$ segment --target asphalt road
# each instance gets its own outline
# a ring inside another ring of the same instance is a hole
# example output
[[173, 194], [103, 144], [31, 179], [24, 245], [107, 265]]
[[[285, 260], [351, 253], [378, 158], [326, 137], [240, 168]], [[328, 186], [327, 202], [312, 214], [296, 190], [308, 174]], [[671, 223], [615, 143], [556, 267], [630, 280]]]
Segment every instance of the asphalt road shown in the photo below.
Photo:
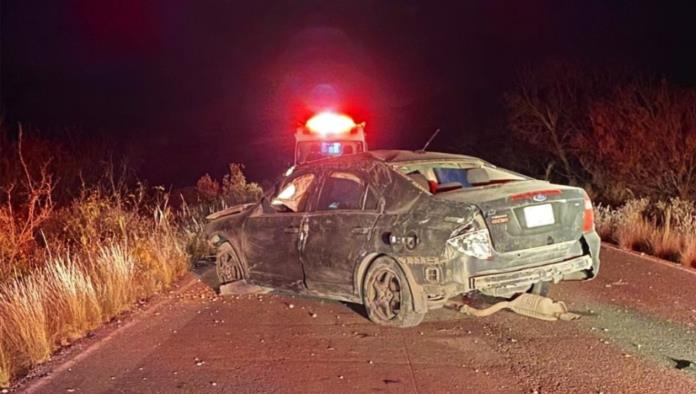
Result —
[[551, 296], [584, 316], [580, 320], [568, 322], [546, 322], [504, 312], [485, 318], [466, 317], [450, 310], [433, 311], [419, 327], [408, 329], [388, 329], [371, 324], [356, 306], [282, 294], [218, 297], [205, 283], [211, 272], [203, 272], [203, 283], [194, 277], [183, 280], [179, 289], [153, 300], [151, 304], [64, 351], [20, 386], [19, 390], [41, 393], [82, 392], [88, 393], [109, 392], [303, 392], [495, 392], [545, 393], [550, 392], [657, 392], [696, 393], [696, 329], [696, 273], [604, 247], [602, 274], [593, 282], [561, 284], [552, 289]]

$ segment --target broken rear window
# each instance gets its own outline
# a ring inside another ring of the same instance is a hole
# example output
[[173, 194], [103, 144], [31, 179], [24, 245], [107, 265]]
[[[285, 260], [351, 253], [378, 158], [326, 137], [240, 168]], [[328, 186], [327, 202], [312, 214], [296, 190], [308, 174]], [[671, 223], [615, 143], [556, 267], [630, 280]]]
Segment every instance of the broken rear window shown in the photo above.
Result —
[[417, 162], [409, 164], [403, 164], [395, 168], [405, 175], [422, 189], [434, 194], [457, 189], [489, 186], [509, 182], [529, 180], [529, 178], [519, 174], [493, 166], [484, 162], [454, 161], [444, 161], [440, 162]]

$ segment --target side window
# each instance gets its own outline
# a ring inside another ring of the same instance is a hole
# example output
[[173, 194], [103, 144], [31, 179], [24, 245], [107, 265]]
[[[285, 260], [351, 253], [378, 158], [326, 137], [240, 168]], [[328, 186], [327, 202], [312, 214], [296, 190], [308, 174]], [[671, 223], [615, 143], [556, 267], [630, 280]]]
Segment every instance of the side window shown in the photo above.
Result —
[[353, 174], [344, 172], [334, 172], [328, 176], [322, 189], [317, 209], [318, 211], [333, 210], [347, 210], [362, 209], [362, 204], [365, 187], [364, 182], [357, 176]]
[[271, 204], [278, 212], [300, 212], [304, 211], [307, 199], [308, 191], [315, 178], [314, 174], [305, 174], [296, 177], [285, 183], [281, 190], [276, 197], [272, 199]]

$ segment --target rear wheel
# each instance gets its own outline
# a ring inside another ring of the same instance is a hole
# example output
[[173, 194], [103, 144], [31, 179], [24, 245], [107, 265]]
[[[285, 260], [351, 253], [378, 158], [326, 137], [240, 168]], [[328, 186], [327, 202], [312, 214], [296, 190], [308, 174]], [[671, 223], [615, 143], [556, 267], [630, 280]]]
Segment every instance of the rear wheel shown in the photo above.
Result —
[[244, 279], [246, 278], [246, 270], [234, 249], [229, 243], [224, 243], [219, 247], [216, 262], [216, 267], [219, 283], [223, 284]]
[[416, 312], [414, 308], [413, 298], [411, 294], [411, 288], [405, 275], [401, 269], [392, 259], [382, 257], [376, 260], [370, 265], [363, 282], [363, 302], [370, 320], [381, 325], [397, 327], [410, 327], [418, 325], [423, 319], [425, 314]]

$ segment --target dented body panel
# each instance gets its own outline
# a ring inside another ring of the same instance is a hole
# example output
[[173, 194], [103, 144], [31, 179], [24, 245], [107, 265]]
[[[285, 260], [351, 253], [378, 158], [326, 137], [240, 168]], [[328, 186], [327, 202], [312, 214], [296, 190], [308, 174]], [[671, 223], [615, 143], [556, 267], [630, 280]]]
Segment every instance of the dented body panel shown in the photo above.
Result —
[[[452, 296], [474, 292], [506, 297], [525, 292], [535, 283], [591, 279], [597, 275], [599, 268], [599, 238], [594, 230], [583, 229], [584, 192], [577, 188], [552, 184], [514, 175], [514, 181], [481, 186], [458, 187], [444, 192], [432, 192], [421, 177], [403, 173], [404, 168], [420, 168], [421, 163], [442, 163], [443, 168], [463, 168], [480, 178], [477, 169], [497, 168], [478, 159], [466, 156], [425, 152], [387, 151], [372, 152], [316, 161], [298, 167], [259, 203], [213, 217], [206, 229], [213, 244], [230, 243], [246, 266], [250, 282], [265, 286], [285, 288], [325, 297], [355, 302], [363, 302], [362, 286], [365, 274], [372, 261], [384, 255], [396, 262], [408, 280], [415, 310], [422, 312], [442, 306]], [[311, 173], [313, 181], [301, 198], [302, 209], [298, 212], [284, 211], [275, 205], [284, 190], [294, 191], [293, 181]], [[542, 210], [554, 220], [548, 223], [533, 215]], [[350, 185], [358, 185], [363, 194], [353, 196]]]

